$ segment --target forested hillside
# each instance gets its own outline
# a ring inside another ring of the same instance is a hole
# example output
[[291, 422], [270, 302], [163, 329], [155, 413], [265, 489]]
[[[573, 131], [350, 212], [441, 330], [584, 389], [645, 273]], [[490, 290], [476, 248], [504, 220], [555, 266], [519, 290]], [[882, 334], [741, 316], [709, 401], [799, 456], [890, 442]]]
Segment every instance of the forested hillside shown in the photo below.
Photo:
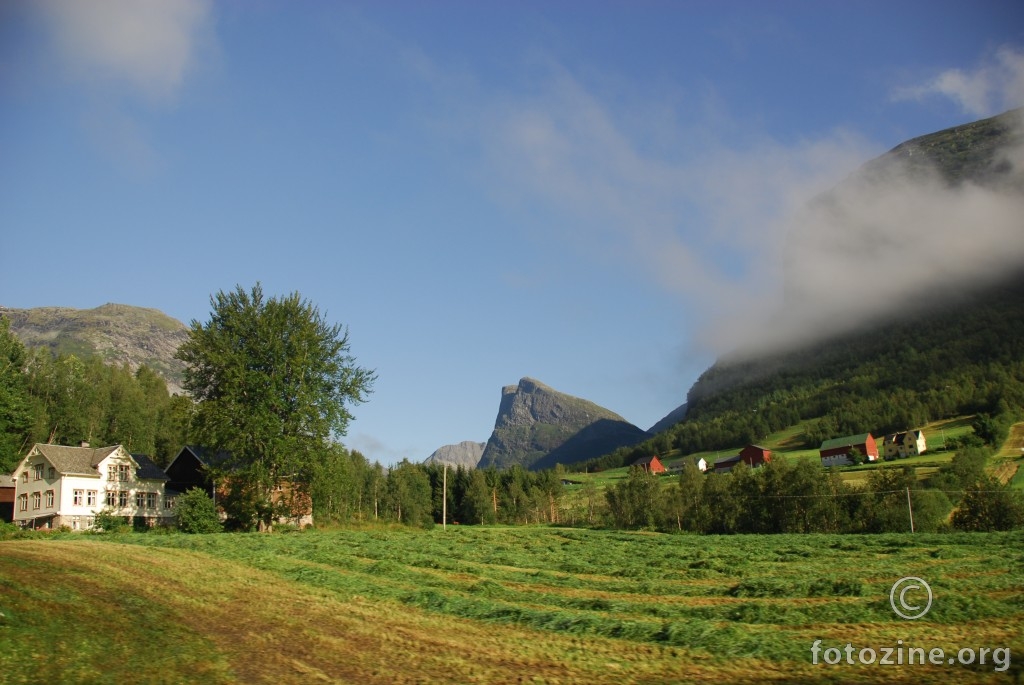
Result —
[[649, 453], [677, 448], [685, 453], [728, 448], [764, 439], [766, 435], [811, 419], [801, 438], [806, 448], [817, 447], [824, 439], [867, 432], [877, 434], [916, 428], [934, 420], [968, 414], [983, 414], [992, 418], [993, 429], [1004, 432], [1024, 407], [1024, 281], [1019, 279], [963, 298], [943, 311], [911, 311], [904, 317], [868, 331], [822, 342], [808, 349], [741, 361], [721, 360], [706, 371], [689, 392], [687, 420], [633, 449], [621, 450], [589, 464], [589, 468], [621, 466]]
[[41, 307], [29, 309], [0, 308], [0, 315], [10, 321], [11, 329], [29, 349], [47, 348], [55, 355], [74, 355], [80, 358], [97, 356], [107, 363], [116, 366], [128, 366], [133, 372], [146, 365], [165, 379], [172, 394], [181, 394], [181, 383], [184, 364], [174, 356], [178, 348], [186, 339], [187, 329], [183, 323], [156, 309], [109, 303], [92, 309], [76, 309], [68, 307]]
[[[1019, 257], [1024, 234], [1016, 209], [1024, 195], [1024, 171], [1019, 163], [1022, 138], [1021, 109], [915, 138], [863, 166], [848, 179], [812, 202], [811, 220], [796, 224], [788, 235], [785, 302], [776, 319], [705, 371], [688, 393], [686, 419], [633, 449], [623, 449], [587, 464], [589, 468], [620, 466], [644, 455], [678, 449], [685, 453], [729, 448], [763, 439], [767, 435], [801, 423], [803, 446], [812, 449], [828, 438], [870, 432], [876, 435], [919, 427], [931, 421], [966, 414], [980, 414], [981, 439], [995, 445], [1024, 409], [1024, 276]], [[995, 248], [999, 257], [963, 254], [963, 270], [957, 258], [972, 242], [964, 239], [996, 216], [988, 211], [997, 205], [1007, 226]], [[931, 202], [959, 212], [938, 237], [929, 231], [936, 217]], [[838, 256], [828, 267], [847, 269], [846, 273], [807, 271], [809, 261]], [[858, 209], [877, 200], [899, 219]], [[787, 342], [773, 350], [755, 348], [761, 338]], [[930, 273], [929, 280], [900, 279], [902, 272]], [[892, 291], [881, 286], [890, 279], [902, 285]], [[913, 231], [904, 231], [901, 222], [917, 223]], [[946, 239], [951, 245], [926, 245]]]

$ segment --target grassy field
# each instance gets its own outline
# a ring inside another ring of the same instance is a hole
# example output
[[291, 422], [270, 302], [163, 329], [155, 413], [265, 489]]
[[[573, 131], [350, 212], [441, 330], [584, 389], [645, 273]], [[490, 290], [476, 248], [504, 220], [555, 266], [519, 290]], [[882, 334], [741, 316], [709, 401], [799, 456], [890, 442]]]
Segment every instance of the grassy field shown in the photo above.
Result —
[[[446, 530], [370, 529], [274, 534], [188, 536], [178, 534], [70, 535], [0, 542], [0, 677], [5, 683], [194, 682], [510, 683], [819, 682], [1012, 682], [1022, 674], [1016, 662], [1002, 674], [987, 666], [812, 665], [810, 645], [819, 638], [825, 647], [894, 647], [898, 644], [950, 650], [1009, 647], [1018, 660], [1024, 655], [1024, 533], [856, 536], [684, 536], [552, 528], [450, 527]], [[908, 574], [926, 579], [935, 591], [933, 609], [919, 621], [900, 620], [888, 604], [892, 582]]]

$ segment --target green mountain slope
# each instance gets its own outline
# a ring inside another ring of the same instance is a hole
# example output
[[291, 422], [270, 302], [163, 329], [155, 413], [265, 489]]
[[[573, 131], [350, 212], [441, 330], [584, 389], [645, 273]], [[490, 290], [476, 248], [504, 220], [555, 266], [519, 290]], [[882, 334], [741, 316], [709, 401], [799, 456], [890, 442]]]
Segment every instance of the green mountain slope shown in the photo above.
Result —
[[96, 308], [85, 310], [62, 307], [49, 307], [26, 309], [1, 308], [0, 315], [10, 320], [12, 330], [27, 347], [47, 347], [56, 354], [97, 355], [110, 364], [126, 364], [133, 370], [144, 364], [157, 372], [167, 380], [170, 392], [179, 394], [184, 364], [174, 358], [174, 354], [187, 337], [187, 326], [158, 310], [118, 304], [106, 304]]

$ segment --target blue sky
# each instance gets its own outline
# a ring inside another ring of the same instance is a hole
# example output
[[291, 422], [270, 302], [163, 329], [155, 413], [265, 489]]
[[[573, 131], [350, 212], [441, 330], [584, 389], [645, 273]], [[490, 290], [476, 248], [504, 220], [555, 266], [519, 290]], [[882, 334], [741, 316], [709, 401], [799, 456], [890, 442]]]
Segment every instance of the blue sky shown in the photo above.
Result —
[[502, 387], [527, 375], [610, 408], [645, 429], [678, 405], [700, 372], [753, 327], [756, 316], [778, 304], [786, 226], [807, 200], [902, 140], [1024, 105], [1024, 7], [1018, 2], [291, 2], [194, 0], [63, 2], [6, 2], [0, 10], [0, 304], [10, 307], [66, 306], [88, 309], [109, 302], [157, 308], [185, 322], [208, 319], [211, 293], [261, 282], [268, 295], [297, 291], [350, 330], [353, 355], [380, 374], [375, 393], [356, 412], [345, 442], [383, 463], [424, 458], [442, 444], [489, 437]]

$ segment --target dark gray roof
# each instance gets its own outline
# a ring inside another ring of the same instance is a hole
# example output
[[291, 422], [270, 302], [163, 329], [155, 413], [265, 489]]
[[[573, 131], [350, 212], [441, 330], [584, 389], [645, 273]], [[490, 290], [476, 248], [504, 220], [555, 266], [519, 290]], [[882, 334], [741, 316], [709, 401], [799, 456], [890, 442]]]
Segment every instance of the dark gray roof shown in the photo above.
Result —
[[231, 455], [227, 452], [222, 450], [215, 452], [211, 449], [202, 446], [194, 445], [186, 445], [181, 449], [190, 451], [200, 462], [204, 466], [219, 466], [225, 463]]
[[131, 454], [132, 458], [138, 463], [139, 467], [136, 476], [139, 479], [168, 481], [170, 479], [162, 469], [158, 466], [147, 456], [143, 454]]
[[[48, 444], [36, 444], [35, 449], [62, 475], [74, 475], [99, 476], [98, 464], [122, 446], [118, 445], [97, 448], [64, 446]], [[147, 455], [133, 454], [131, 456], [139, 466], [136, 476], [140, 479], [166, 481], [170, 479]]]
[[98, 448], [74, 447], [46, 444], [36, 444], [35, 449], [54, 466], [57, 471], [63, 475], [84, 475], [93, 476], [98, 475], [97, 465], [105, 458], [118, 449], [119, 445]]

